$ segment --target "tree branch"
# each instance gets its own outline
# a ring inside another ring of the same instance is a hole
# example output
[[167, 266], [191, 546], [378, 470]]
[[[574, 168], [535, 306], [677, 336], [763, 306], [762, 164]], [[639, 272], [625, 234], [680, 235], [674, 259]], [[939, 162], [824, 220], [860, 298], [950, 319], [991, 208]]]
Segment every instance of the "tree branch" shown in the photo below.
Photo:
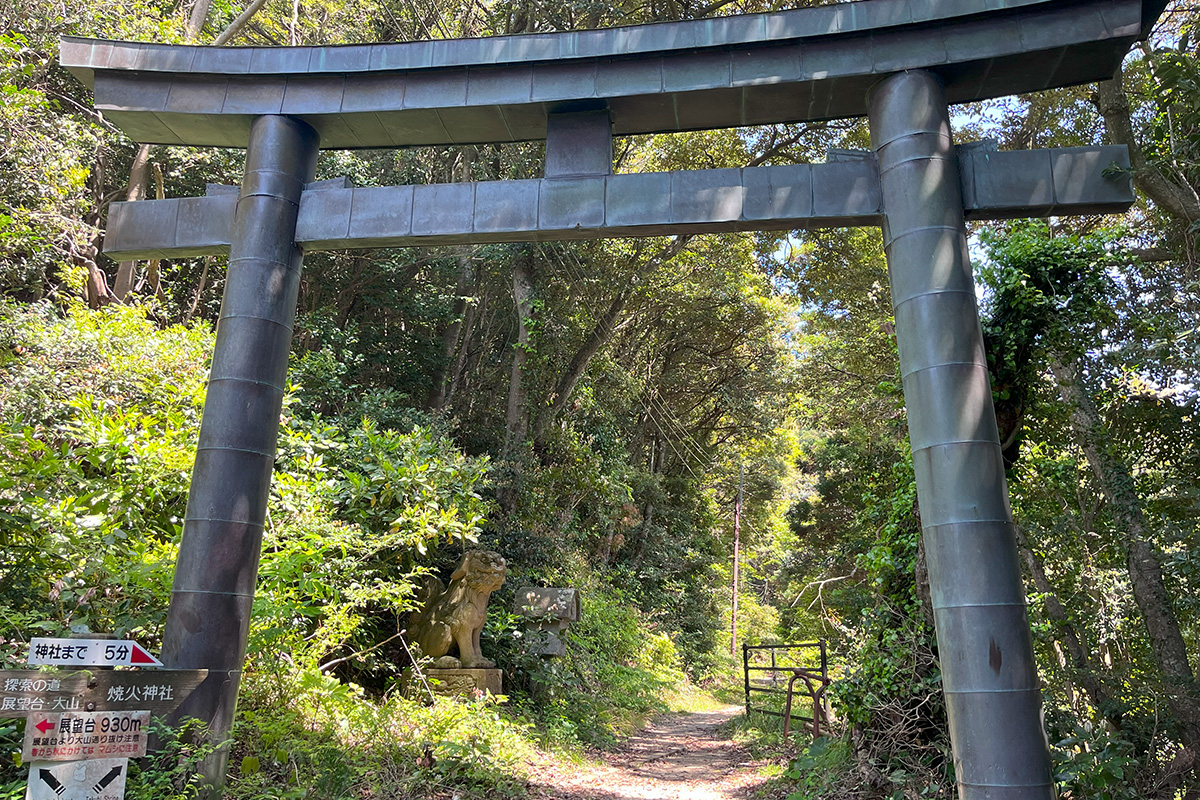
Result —
[[213, 46], [220, 46], [225, 44], [238, 34], [242, 29], [250, 20], [265, 4], [267, 0], [253, 0], [249, 6], [236, 18], [230, 24], [213, 42]]
[[1129, 101], [1123, 87], [1123, 70], [1119, 68], [1112, 79], [1098, 83], [1095, 98], [1097, 109], [1104, 120], [1109, 139], [1113, 144], [1125, 144], [1129, 150], [1134, 185], [1165, 211], [1189, 224], [1200, 220], [1200, 203], [1193, 192], [1181, 187], [1148, 162], [1133, 129]]

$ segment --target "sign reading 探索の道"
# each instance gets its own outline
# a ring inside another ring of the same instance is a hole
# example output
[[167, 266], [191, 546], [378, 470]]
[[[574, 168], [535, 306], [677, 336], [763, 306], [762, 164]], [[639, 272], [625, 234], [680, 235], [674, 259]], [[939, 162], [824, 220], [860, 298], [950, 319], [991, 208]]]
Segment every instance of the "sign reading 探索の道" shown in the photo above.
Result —
[[77, 639], [35, 637], [30, 641], [28, 663], [32, 666], [46, 665], [53, 666], [162, 666], [162, 662], [152, 655], [136, 642], [129, 640]]
[[31, 763], [25, 800], [120, 800], [124, 797], [129, 760], [109, 758], [60, 763]]
[[44, 672], [29, 670], [0, 670], [0, 717], [25, 717], [40, 713], [91, 711], [148, 711], [155, 716], [163, 716], [175, 709], [205, 678], [208, 670], [165, 670], [143, 671], [83, 670]]
[[28, 717], [22, 751], [22, 758], [27, 761], [68, 761], [110, 757], [137, 758], [146, 755], [146, 729], [149, 723], [150, 711], [108, 711], [35, 714]]

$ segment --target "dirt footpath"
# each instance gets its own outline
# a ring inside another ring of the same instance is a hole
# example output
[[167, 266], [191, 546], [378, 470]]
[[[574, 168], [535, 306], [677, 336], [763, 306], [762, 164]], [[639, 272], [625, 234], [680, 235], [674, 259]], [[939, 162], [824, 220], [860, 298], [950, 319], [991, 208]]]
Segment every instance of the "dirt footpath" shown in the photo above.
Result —
[[603, 755], [602, 760], [576, 765], [559, 762], [535, 765], [530, 780], [531, 796], [548, 800], [741, 800], [764, 781], [745, 752], [730, 740], [727, 733], [718, 729], [743, 711], [740, 707], [730, 706], [716, 711], [666, 714], [658, 718], [647, 728], [627, 741], [619, 750]]

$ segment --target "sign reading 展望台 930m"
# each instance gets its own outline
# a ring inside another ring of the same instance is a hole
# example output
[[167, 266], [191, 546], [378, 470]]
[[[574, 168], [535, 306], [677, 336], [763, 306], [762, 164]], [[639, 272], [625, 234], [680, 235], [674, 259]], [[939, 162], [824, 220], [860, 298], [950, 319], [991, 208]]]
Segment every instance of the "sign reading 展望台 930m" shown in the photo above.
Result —
[[26, 726], [22, 755], [24, 761], [69, 761], [108, 757], [139, 758], [147, 753], [147, 728], [150, 715], [149, 711], [95, 711], [97, 712], [36, 713], [29, 716]]

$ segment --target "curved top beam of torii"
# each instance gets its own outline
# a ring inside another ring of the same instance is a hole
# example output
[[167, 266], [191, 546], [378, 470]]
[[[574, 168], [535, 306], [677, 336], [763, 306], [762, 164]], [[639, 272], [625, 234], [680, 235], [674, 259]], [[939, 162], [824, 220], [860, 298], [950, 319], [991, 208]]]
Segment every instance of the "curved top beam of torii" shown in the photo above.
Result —
[[908, 69], [930, 69], [942, 79], [949, 102], [963, 102], [1109, 78], [1132, 43], [1145, 36], [1166, 0], [863, 0], [791, 11], [596, 30], [469, 39], [318, 47], [199, 47], [63, 38], [60, 63], [95, 90], [95, 106], [135, 141], [162, 144], [245, 147], [253, 118], [270, 113], [301, 118], [319, 132], [322, 148], [358, 148], [521, 141], [545, 138], [548, 113], [607, 107], [615, 135], [649, 133], [821, 120], [866, 115], [868, 90], [884, 75]]

